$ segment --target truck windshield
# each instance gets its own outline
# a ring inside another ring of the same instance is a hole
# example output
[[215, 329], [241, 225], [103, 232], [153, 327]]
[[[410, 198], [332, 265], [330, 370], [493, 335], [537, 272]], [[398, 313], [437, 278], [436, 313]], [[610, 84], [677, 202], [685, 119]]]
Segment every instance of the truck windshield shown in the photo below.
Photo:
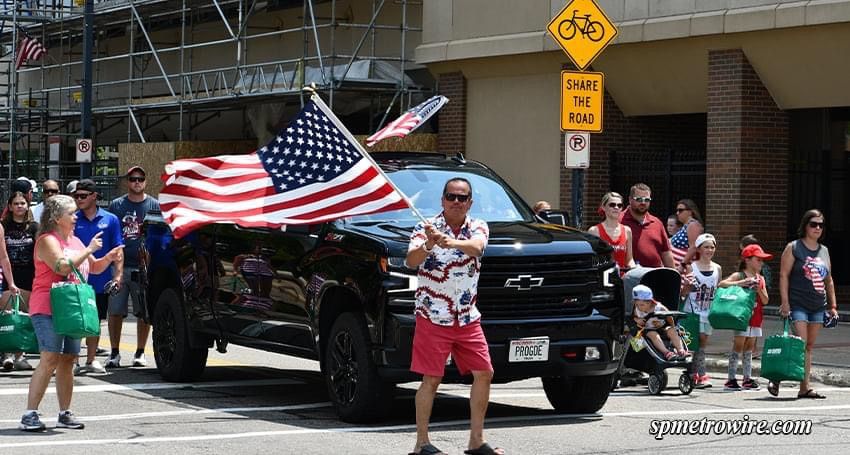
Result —
[[[387, 172], [388, 176], [408, 197], [425, 218], [430, 218], [442, 212], [441, 200], [443, 187], [450, 178], [457, 177], [466, 178], [472, 184], [473, 202], [468, 216], [491, 222], [513, 222], [533, 220], [533, 214], [523, 201], [500, 181], [492, 177], [489, 173], [469, 171], [408, 168], [401, 170]], [[420, 220], [408, 209], [393, 211], [353, 217], [350, 221], [355, 223], [362, 222], [389, 222], [404, 225], [414, 225]]]

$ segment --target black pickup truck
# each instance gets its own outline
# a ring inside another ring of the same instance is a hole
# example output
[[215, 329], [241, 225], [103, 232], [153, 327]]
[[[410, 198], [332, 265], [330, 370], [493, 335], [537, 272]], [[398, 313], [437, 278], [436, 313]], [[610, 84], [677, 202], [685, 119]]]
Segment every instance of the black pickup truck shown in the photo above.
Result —
[[[391, 405], [394, 384], [419, 380], [409, 369], [414, 325], [414, 292], [417, 287], [416, 271], [404, 267], [409, 236], [418, 219], [407, 209], [306, 226], [289, 226], [283, 230], [244, 228], [226, 224], [210, 225], [176, 241], [159, 215], [148, 216], [144, 228], [142, 280], [153, 325], [153, 342], [157, 367], [164, 380], [190, 382], [203, 374], [208, 352], [214, 345], [223, 352], [230, 343], [319, 361], [330, 396], [342, 420], [354, 422], [380, 419]], [[559, 412], [587, 413], [599, 410], [605, 404], [623, 353], [624, 309], [621, 283], [607, 243], [569, 227], [543, 223], [502, 179], [482, 164], [459, 157], [417, 153], [376, 154], [378, 163], [427, 218], [440, 213], [441, 188], [450, 177], [461, 176], [472, 182], [474, 202], [469, 215], [488, 221], [491, 236], [482, 261], [478, 302], [495, 372], [495, 383], [540, 377], [551, 405]], [[446, 382], [468, 381], [450, 364], [446, 372]]]

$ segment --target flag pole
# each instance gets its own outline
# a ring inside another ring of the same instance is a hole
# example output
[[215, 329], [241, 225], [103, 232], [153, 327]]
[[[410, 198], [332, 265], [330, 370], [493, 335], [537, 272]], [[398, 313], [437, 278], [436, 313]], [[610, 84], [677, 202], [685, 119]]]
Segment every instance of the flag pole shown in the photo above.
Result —
[[313, 87], [306, 86], [302, 89], [311, 93], [311, 98], [319, 107], [339, 128], [349, 142], [353, 144], [357, 149], [375, 168], [386, 180], [389, 184], [404, 200], [408, 205], [415, 216], [417, 216], [424, 224], [429, 224], [429, 222], [414, 205], [404, 192], [402, 192], [380, 167], [364, 148], [348, 130], [323, 101]]

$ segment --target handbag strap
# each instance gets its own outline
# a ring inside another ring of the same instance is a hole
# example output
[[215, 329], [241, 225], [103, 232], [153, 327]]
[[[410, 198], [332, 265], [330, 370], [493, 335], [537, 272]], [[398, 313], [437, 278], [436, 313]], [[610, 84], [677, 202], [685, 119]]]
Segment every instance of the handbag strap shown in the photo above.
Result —
[[789, 336], [790, 324], [790, 317], [783, 318], [784, 320], [784, 324], [783, 337], [787, 337]]
[[12, 294], [3, 307], [3, 311], [6, 311], [9, 307], [10, 302], [13, 302], [11, 308], [15, 314], [19, 313], [19, 308], [22, 297], [20, 294]]
[[70, 258], [66, 258], [67, 261], [69, 265], [78, 278], [81, 284], [82, 283], [86, 285], [87, 281], [83, 276], [80, 271], [76, 268]]

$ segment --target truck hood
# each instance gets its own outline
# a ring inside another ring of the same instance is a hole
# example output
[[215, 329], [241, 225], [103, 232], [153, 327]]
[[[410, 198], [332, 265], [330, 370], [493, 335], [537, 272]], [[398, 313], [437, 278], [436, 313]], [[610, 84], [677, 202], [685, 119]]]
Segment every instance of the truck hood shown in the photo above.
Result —
[[[610, 251], [610, 247], [598, 238], [573, 228], [549, 224], [522, 222], [489, 222], [490, 236], [485, 256], [506, 256], [515, 255], [521, 251], [523, 255], [587, 254], [596, 253], [606, 253]], [[372, 225], [347, 225], [344, 229], [385, 243], [391, 256], [405, 256], [413, 226], [401, 226], [391, 223], [380, 223]]]

